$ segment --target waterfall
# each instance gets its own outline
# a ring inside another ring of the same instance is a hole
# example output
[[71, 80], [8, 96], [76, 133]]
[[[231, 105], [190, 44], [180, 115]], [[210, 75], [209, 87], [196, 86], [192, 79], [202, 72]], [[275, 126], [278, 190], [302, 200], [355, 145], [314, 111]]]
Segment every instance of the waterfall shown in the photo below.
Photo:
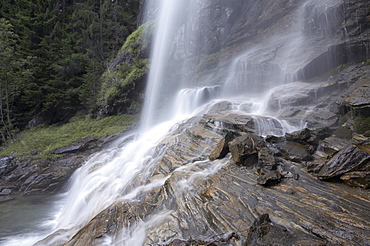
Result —
[[[130, 202], [139, 200], [143, 194], [164, 184], [169, 177], [161, 177], [155, 180], [151, 180], [158, 159], [163, 156], [163, 150], [156, 148], [159, 142], [166, 138], [169, 132], [175, 131], [180, 123], [197, 113], [209, 111], [216, 99], [229, 101], [231, 111], [241, 114], [253, 114], [260, 135], [283, 135], [287, 132], [301, 128], [305, 124], [293, 126], [276, 118], [268, 118], [266, 107], [270, 89], [275, 86], [294, 81], [299, 71], [312, 57], [304, 32], [305, 18], [308, 4], [323, 2], [319, 0], [306, 1], [296, 9], [289, 26], [283, 30], [282, 34], [275, 34], [232, 57], [230, 66], [226, 69], [214, 73], [226, 73], [221, 84], [210, 84], [204, 80], [201, 85], [195, 84], [195, 72], [190, 69], [191, 62], [182, 60], [193, 56], [200, 51], [197, 46], [201, 34], [198, 26], [200, 9], [212, 6], [212, 0], [158, 0], [158, 12], [155, 37], [152, 49], [150, 68], [140, 131], [134, 134], [123, 146], [119, 144], [94, 155], [80, 168], [72, 176], [69, 189], [58, 203], [54, 219], [48, 222], [52, 230], [44, 233], [50, 236], [39, 244], [65, 243], [81, 228], [100, 212], [116, 201]], [[103, 238], [100, 245], [140, 245], [144, 242], [146, 229], [155, 226], [160, 220], [164, 220], [169, 212], [165, 209], [153, 215], [147, 220], [127, 228], [114, 238]], [[182, 181], [182, 185], [189, 187], [195, 176], [205, 176], [217, 171], [225, 163], [216, 161], [198, 171], [190, 170], [191, 165], [199, 164], [198, 162], [185, 165], [183, 169], [177, 169], [172, 172], [189, 170], [189, 178]], [[37, 235], [30, 244], [30, 235], [25, 235], [26, 239], [12, 238], [6, 245], [31, 245], [39, 240], [44, 239], [46, 235]], [[181, 77], [172, 76], [178, 70]], [[327, 12], [325, 8], [325, 16], [330, 19]]]

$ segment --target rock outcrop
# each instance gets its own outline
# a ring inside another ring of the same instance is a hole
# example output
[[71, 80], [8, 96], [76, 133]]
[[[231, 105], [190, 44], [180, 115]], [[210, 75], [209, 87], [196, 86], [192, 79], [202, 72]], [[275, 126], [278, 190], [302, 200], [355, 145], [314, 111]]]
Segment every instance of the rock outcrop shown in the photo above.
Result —
[[[341, 150], [336, 154], [327, 162], [325, 164], [318, 173], [318, 177], [320, 180], [324, 180], [332, 178], [339, 177], [344, 174], [350, 172], [354, 171], [365, 172], [365, 173], [370, 171], [370, 147], [366, 146], [354, 145], [350, 144]], [[348, 180], [349, 176], [344, 180]]]
[[[206, 245], [268, 245], [366, 245], [370, 243], [368, 232], [370, 228], [368, 213], [364, 213], [370, 205], [369, 190], [355, 189], [349, 186], [369, 188], [368, 146], [355, 144], [349, 139], [341, 139], [332, 134], [338, 126], [316, 123], [313, 128], [308, 127], [297, 131], [279, 135], [283, 128], [274, 129], [277, 124], [271, 124], [275, 135], [259, 136], [258, 116], [238, 113], [226, 101], [219, 101], [210, 107], [204, 115], [194, 117], [180, 124], [157, 146], [155, 158], [158, 164], [147, 184], [165, 178], [164, 185], [141, 194], [135, 202], [126, 200], [118, 201], [100, 213], [74, 235], [66, 245], [99, 244], [108, 238], [113, 242], [132, 239], [130, 235], [134, 235], [146, 245], [196, 245], [200, 243]], [[347, 91], [348, 86], [336, 86], [327, 92], [318, 95], [314, 101], [300, 106], [300, 113], [316, 104], [329, 106], [325, 110], [331, 110], [337, 121], [341, 115], [341, 110], [335, 110], [334, 106], [340, 107], [339, 99], [341, 94]], [[57, 232], [40, 242], [40, 245], [50, 242], [61, 232]], [[294, 116], [288, 119], [295, 123]], [[288, 104], [285, 107], [296, 107]]]

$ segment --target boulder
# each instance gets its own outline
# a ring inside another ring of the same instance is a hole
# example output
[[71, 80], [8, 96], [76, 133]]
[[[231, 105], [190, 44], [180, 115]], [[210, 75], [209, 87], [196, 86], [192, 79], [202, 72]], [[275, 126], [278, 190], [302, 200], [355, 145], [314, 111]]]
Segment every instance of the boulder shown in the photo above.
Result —
[[365, 146], [357, 145], [350, 144], [335, 155], [327, 162], [322, 167], [318, 174], [318, 178], [321, 180], [325, 180], [339, 176], [352, 171], [370, 171], [370, 148]]
[[258, 173], [262, 175], [272, 170], [276, 170], [277, 166], [276, 161], [274, 156], [274, 152], [269, 148], [267, 146], [263, 146], [258, 149], [258, 164], [257, 169]]
[[230, 152], [229, 147], [229, 142], [233, 140], [234, 136], [235, 135], [227, 131], [226, 135], [220, 142], [209, 156], [209, 158], [212, 162], [212, 160], [220, 159], [224, 157]]
[[258, 149], [262, 146], [264, 145], [263, 140], [262, 138], [254, 135], [247, 134], [236, 138], [229, 143], [229, 147], [232, 157], [233, 160], [235, 164], [245, 166], [251, 166], [257, 163], [258, 161]]
[[312, 157], [310, 152], [311, 150], [306, 146], [300, 143], [291, 141], [284, 141], [286, 142], [277, 143], [276, 146], [277, 147], [279, 151], [279, 155], [288, 160], [289, 160], [300, 163], [304, 161], [308, 161], [312, 160]]
[[282, 178], [282, 176], [279, 171], [275, 170], [271, 170], [267, 172], [266, 172], [263, 174], [259, 175], [259, 176], [257, 179], [257, 183], [261, 185], [268, 186], [276, 184], [280, 182]]
[[342, 138], [338, 138], [334, 136], [329, 136], [331, 137], [326, 138], [319, 143], [318, 150], [319, 150], [330, 156], [334, 155], [336, 153], [344, 148], [349, 144], [350, 144], [350, 141]]
[[0, 177], [6, 176], [7, 175], [17, 167], [17, 165], [15, 161], [13, 156], [4, 156], [0, 158]]
[[334, 82], [310, 83], [299, 82], [295, 82], [280, 86], [274, 89], [273, 93], [272, 93], [268, 102], [268, 107], [273, 110], [285, 108], [291, 106], [303, 106], [310, 105], [317, 102], [320, 97], [323, 96], [332, 90], [336, 88], [336, 83]]
[[305, 119], [307, 123], [307, 127], [311, 129], [318, 129], [326, 127], [333, 127], [337, 125], [338, 121], [339, 118], [337, 114], [333, 113], [327, 108], [319, 109], [321, 108], [315, 108], [315, 109], [311, 111], [307, 111]]
[[79, 151], [83, 151], [86, 148], [91, 144], [97, 141], [99, 139], [93, 138], [87, 138], [78, 142], [71, 146], [68, 146], [57, 149], [54, 153], [55, 154], [62, 154], [71, 153]]
[[[195, 119], [191, 119], [183, 124], [179, 128], [169, 135], [158, 144], [155, 151], [161, 156], [155, 157], [160, 159], [161, 173], [165, 175], [179, 167], [192, 162], [206, 160], [210, 156], [215, 159], [224, 154], [222, 150], [225, 144], [225, 137], [205, 127], [201, 124], [194, 123]], [[185, 131], [182, 127], [186, 127]]]
[[252, 226], [250, 227], [245, 245], [287, 245], [291, 243], [291, 241], [294, 237], [294, 235], [290, 233], [288, 229], [283, 226], [277, 224], [272, 222], [268, 214], [264, 214], [257, 218], [254, 222]]
[[[370, 110], [370, 96], [369, 98], [370, 90], [370, 79], [369, 81], [367, 77], [367, 80], [361, 80], [357, 83], [353, 85], [342, 95], [342, 99], [340, 103], [341, 107], [344, 107], [350, 110], [356, 110], [365, 114], [368, 115]], [[356, 76], [360, 77], [362, 75], [360, 74]], [[362, 77], [366, 77], [363, 74]]]
[[232, 114], [234, 113], [230, 114], [220, 115], [215, 114], [209, 115], [205, 115], [201, 121], [205, 123], [205, 127], [211, 129], [216, 132], [220, 134], [224, 134], [225, 130], [231, 131], [236, 133], [240, 132], [249, 133], [255, 133], [256, 131], [256, 127], [254, 118], [250, 115]]
[[5, 188], [7, 189], [2, 189], [0, 193], [0, 196], [6, 196], [11, 194], [12, 190], [10, 189]]
[[285, 136], [286, 140], [293, 141], [306, 141], [311, 137], [311, 133], [309, 129], [308, 128], [304, 128], [304, 129], [297, 131], [289, 133], [286, 133]]

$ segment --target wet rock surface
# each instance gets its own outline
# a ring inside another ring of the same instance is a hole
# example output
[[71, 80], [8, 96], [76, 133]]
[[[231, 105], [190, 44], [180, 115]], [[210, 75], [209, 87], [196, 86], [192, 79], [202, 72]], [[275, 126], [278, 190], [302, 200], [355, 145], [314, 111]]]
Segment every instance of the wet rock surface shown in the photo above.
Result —
[[370, 171], [370, 148], [365, 146], [353, 145], [351, 144], [344, 148], [336, 154], [327, 162], [323, 166], [318, 174], [318, 179], [324, 180], [336, 177], [348, 172], [355, 171]]
[[[218, 101], [204, 115], [191, 118], [178, 126], [157, 145], [155, 158], [158, 164], [146, 184], [165, 178], [164, 185], [139, 194], [138, 201], [120, 200], [96, 215], [90, 222], [79, 229], [75, 227], [69, 242], [62, 240], [59, 244], [74, 245], [101, 245], [108, 239], [118, 243], [129, 238], [132, 232], [144, 228], [140, 233], [144, 245], [299, 245], [370, 245], [370, 215], [366, 212], [370, 206], [369, 186], [368, 147], [365, 140], [361, 144], [355, 143], [355, 139], [344, 139], [335, 135], [337, 126], [315, 122], [314, 126], [281, 135], [283, 127], [276, 118], [251, 115], [235, 111], [230, 103]], [[53, 164], [41, 161], [35, 166], [31, 160], [22, 163], [9, 156], [0, 160], [1, 171], [6, 174], [6, 185], [2, 186], [2, 198], [9, 198], [14, 191], [37, 192], [56, 189], [71, 172], [81, 164], [86, 156], [97, 149], [92, 148], [82, 153], [71, 153]], [[284, 119], [295, 122], [308, 111], [320, 107], [335, 115], [337, 122], [343, 113], [340, 108], [343, 91], [348, 93], [355, 81], [349, 82], [353, 77], [340, 74], [336, 78], [340, 82], [336, 89], [315, 98], [314, 102], [296, 108], [287, 104], [285, 108], [295, 108], [299, 112], [284, 118], [284, 109], [276, 113]], [[36, 245], [49, 245], [67, 232], [60, 230], [41, 241]], [[259, 124], [266, 123], [275, 134], [260, 136], [261, 128]], [[358, 72], [361, 81], [367, 76]], [[345, 124], [349, 124], [353, 120], [349, 117]]]
[[[369, 245], [370, 215], [366, 212], [370, 204], [369, 191], [351, 188], [348, 184], [358, 187], [366, 188], [369, 175], [364, 162], [348, 165], [344, 162], [336, 162], [339, 166], [332, 167], [332, 162], [344, 153], [350, 153], [355, 159], [360, 157], [359, 151], [365, 152], [360, 160], [366, 160], [367, 153], [362, 146], [351, 145], [345, 152], [349, 140], [339, 140], [332, 136], [333, 131], [325, 126], [319, 129], [304, 129], [281, 136], [271, 136], [261, 137], [256, 134], [257, 120], [245, 115], [240, 115], [223, 107], [216, 107], [223, 110], [191, 119], [181, 124], [158, 145], [158, 165], [148, 183], [155, 181], [156, 177], [167, 177], [164, 185], [141, 195], [139, 201], [131, 202], [123, 200], [115, 203], [100, 213], [78, 232], [66, 245], [93, 245], [101, 243], [106, 237], [116, 242], [130, 238], [130, 234], [141, 228], [145, 228], [140, 239], [144, 245], [332, 245]], [[324, 171], [332, 176], [338, 171], [341, 175], [341, 180], [347, 183], [319, 181], [313, 174], [308, 172], [310, 166], [315, 166], [320, 177]]]
[[[234, 238], [228, 242], [232, 245], [250, 245], [246, 242], [253, 242], [257, 245], [275, 244], [280, 245], [326, 245], [330, 244], [359, 245], [367, 245], [370, 241], [368, 233], [370, 226], [368, 222], [368, 213], [363, 213], [368, 207], [370, 203], [368, 192], [350, 189], [337, 184], [320, 182], [305, 172], [303, 168], [292, 163], [299, 175], [299, 180], [291, 178], [284, 179], [280, 184], [267, 188], [255, 184], [258, 176], [253, 170], [233, 164], [229, 156], [223, 160], [217, 160], [216, 163], [222, 162], [223, 167], [213, 174], [206, 177], [195, 178], [192, 185], [188, 188], [180, 185], [179, 180], [186, 180], [192, 172], [174, 172], [164, 186], [147, 194], [139, 204], [119, 202], [106, 209], [75, 235], [67, 245], [97, 244], [107, 235], [115, 237], [118, 233], [117, 240], [125, 233], [125, 229], [131, 230], [155, 218], [157, 223], [146, 228], [145, 245], [163, 245], [163, 242], [180, 243], [203, 242], [217, 242], [214, 235], [223, 235], [234, 232], [238, 234], [238, 238]], [[269, 220], [259, 218], [267, 213], [269, 214]]]
[[[0, 158], [0, 187], [4, 187], [12, 192], [24, 194], [37, 193], [53, 193], [62, 189], [63, 186], [75, 170], [85, 162], [89, 156], [102, 148], [122, 134], [99, 140], [90, 138], [82, 140], [74, 145], [61, 148], [56, 151], [57, 154], [62, 154], [61, 157], [56, 160], [44, 160], [36, 158], [16, 158], [13, 156], [5, 156]], [[11, 194], [3, 191], [5, 190], [0, 190], [0, 196], [6, 196]], [[0, 202], [7, 199], [3, 198]]]

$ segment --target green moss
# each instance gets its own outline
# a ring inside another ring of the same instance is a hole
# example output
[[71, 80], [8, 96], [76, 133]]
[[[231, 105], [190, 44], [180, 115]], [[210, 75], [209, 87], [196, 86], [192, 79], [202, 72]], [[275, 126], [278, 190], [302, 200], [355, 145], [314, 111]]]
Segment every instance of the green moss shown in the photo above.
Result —
[[118, 64], [116, 64], [114, 68], [107, 71], [102, 75], [101, 79], [102, 81], [97, 104], [100, 106], [104, 106], [110, 103], [115, 98], [126, 91], [134, 88], [137, 82], [143, 79], [147, 72], [149, 63], [146, 55], [150, 41], [154, 22], [149, 22], [142, 25], [128, 37], [117, 56], [119, 60], [125, 61]]
[[350, 119], [351, 115], [351, 113], [347, 113], [347, 114], [339, 118], [338, 124], [341, 125], [342, 125]]
[[134, 84], [134, 82], [140, 79], [146, 74], [148, 69], [147, 67], [147, 63], [148, 63], [147, 59], [144, 59], [140, 61], [140, 64], [136, 64], [131, 70], [127, 71], [127, 75], [126, 73], [125, 75], [122, 86], [125, 86]]
[[15, 141], [11, 142], [6, 147], [1, 150], [0, 155], [1, 156], [12, 154], [12, 155], [25, 157], [38, 155], [37, 156], [42, 159], [60, 157], [52, 153], [59, 148], [72, 145], [76, 142], [87, 137], [100, 138], [110, 135], [113, 135], [123, 131], [137, 122], [138, 118], [136, 115], [124, 115], [107, 117], [100, 120], [91, 119], [85, 115], [85, 116], [78, 115], [77, 117], [71, 119], [70, 123], [60, 126], [53, 125], [51, 126], [41, 126], [21, 132]]
[[134, 57], [138, 57], [142, 56], [144, 51], [148, 49], [153, 31], [154, 23], [154, 21], [150, 21], [138, 27], [138, 29], [131, 34], [126, 40], [126, 41], [120, 50], [117, 56], [121, 56], [127, 54], [125, 53], [129, 53]]
[[127, 64], [122, 64], [118, 66], [115, 71], [108, 71], [103, 74], [102, 79], [102, 84], [101, 89], [99, 95], [100, 101], [97, 105], [104, 105], [108, 104], [111, 100], [123, 92], [134, 88], [136, 83], [143, 78], [146, 74], [148, 70], [148, 59], [137, 59], [136, 63], [131, 65]]
[[362, 134], [370, 130], [370, 117], [358, 117], [355, 119], [354, 126], [354, 131], [357, 133]]
[[351, 130], [347, 127], [340, 126], [335, 132], [334, 135], [339, 138], [348, 139], [352, 139], [352, 134], [353, 134]]

